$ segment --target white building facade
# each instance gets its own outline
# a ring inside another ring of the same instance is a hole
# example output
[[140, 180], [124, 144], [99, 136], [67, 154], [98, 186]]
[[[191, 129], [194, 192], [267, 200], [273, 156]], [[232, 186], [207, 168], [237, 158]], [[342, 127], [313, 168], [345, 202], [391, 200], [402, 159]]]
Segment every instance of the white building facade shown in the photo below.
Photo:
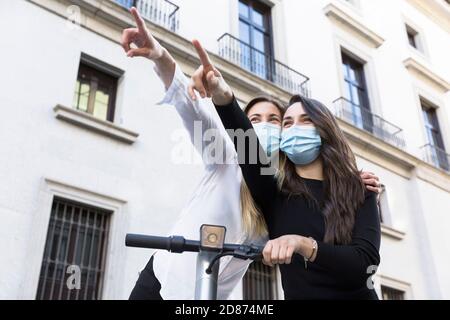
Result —
[[[450, 223], [450, 4], [444, 0], [170, 0], [22, 0], [10, 1], [0, 0], [0, 27], [2, 31], [0, 104], [3, 114], [0, 121], [0, 299], [126, 299], [152, 252], [124, 247], [125, 233], [165, 235], [194, 190], [202, 175], [202, 165], [172, 161], [182, 124], [173, 107], [155, 105], [164, 96], [164, 89], [149, 60], [127, 58], [120, 45], [121, 31], [134, 23], [127, 10], [134, 3], [146, 18], [148, 27], [175, 57], [186, 74], [191, 74], [200, 63], [189, 40], [198, 38], [210, 52], [213, 61], [233, 87], [238, 99], [245, 103], [263, 91], [287, 102], [292, 94], [300, 92], [323, 102], [334, 111], [355, 152], [360, 169], [377, 173], [385, 187], [380, 202], [382, 225], [381, 264], [374, 279], [379, 296], [386, 299], [450, 299], [450, 241], [446, 239]], [[279, 273], [255, 264], [232, 295], [233, 299], [283, 298]], [[69, 289], [66, 282], [76, 267], [81, 267], [81, 290]]]

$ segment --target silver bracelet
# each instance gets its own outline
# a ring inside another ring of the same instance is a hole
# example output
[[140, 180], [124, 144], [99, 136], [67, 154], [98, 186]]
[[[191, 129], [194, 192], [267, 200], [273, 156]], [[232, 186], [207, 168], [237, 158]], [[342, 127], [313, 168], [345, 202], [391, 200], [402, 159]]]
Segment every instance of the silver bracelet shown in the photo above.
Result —
[[305, 269], [307, 269], [307, 262], [311, 260], [314, 256], [317, 250], [318, 245], [316, 240], [311, 237], [309, 237], [313, 242], [313, 250], [311, 256], [308, 258], [307, 259], [304, 255]]

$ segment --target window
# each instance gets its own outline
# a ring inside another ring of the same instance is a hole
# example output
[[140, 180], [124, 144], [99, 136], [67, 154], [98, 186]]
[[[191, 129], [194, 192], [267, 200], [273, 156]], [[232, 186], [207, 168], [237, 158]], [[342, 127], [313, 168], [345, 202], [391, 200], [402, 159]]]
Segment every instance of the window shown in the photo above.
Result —
[[81, 62], [78, 73], [73, 102], [73, 107], [78, 110], [88, 113], [99, 119], [113, 122], [114, 118], [115, 102], [118, 78], [95, 68], [87, 63]]
[[[44, 254], [36, 299], [41, 300], [98, 300], [101, 296], [102, 286], [104, 273], [105, 257], [109, 228], [110, 212], [55, 197], [52, 207]], [[69, 286], [74, 269], [70, 269], [71, 266], [79, 267], [79, 279], [80, 287], [72, 290]]]
[[381, 291], [383, 300], [405, 300], [405, 292], [401, 290], [396, 289], [386, 286], [381, 285]]
[[422, 110], [424, 119], [426, 133], [427, 135], [428, 143], [444, 149], [443, 141], [440, 130], [435, 108], [429, 105], [429, 104], [422, 100], [421, 102], [422, 106]]
[[241, 42], [240, 48], [241, 52], [241, 66], [266, 79], [271, 80], [273, 76], [271, 71], [273, 63], [272, 59], [272, 42], [271, 19], [271, 8], [258, 1], [252, 0], [241, 0], [239, 3], [239, 38]]
[[276, 269], [267, 266], [260, 262], [253, 262], [250, 266], [247, 272], [244, 277], [243, 281], [244, 285], [244, 300], [274, 300], [278, 299], [277, 291], [276, 286], [277, 280], [276, 273]]
[[408, 25], [406, 25], [406, 30], [408, 41], [410, 46], [416, 49], [419, 49], [419, 43], [418, 36], [418, 32]]
[[423, 55], [425, 55], [425, 50], [423, 34], [422, 32], [419, 32], [417, 28], [413, 27], [409, 24], [405, 24], [406, 34], [409, 46], [420, 52]]
[[427, 147], [430, 160], [433, 164], [445, 170], [449, 171], [449, 164], [448, 157], [446, 153], [444, 143], [441, 132], [436, 112], [436, 108], [432, 106], [428, 103], [422, 99], [421, 101], [427, 141]]
[[345, 89], [345, 94], [344, 98], [350, 102], [353, 124], [370, 132], [373, 132], [373, 119], [370, 111], [370, 107], [364, 71], [364, 64], [353, 58], [348, 54], [342, 51], [342, 58]]

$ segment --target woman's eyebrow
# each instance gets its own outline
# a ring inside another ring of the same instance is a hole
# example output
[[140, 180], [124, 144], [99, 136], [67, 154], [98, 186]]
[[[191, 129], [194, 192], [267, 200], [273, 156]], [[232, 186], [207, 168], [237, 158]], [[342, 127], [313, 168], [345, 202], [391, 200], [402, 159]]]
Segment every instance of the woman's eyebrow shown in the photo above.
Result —
[[261, 115], [259, 114], [252, 114], [249, 116], [250, 118], [255, 117], [261, 117]]
[[275, 114], [271, 114], [270, 117], [280, 119], [282, 118], [278, 115], [274, 113]]

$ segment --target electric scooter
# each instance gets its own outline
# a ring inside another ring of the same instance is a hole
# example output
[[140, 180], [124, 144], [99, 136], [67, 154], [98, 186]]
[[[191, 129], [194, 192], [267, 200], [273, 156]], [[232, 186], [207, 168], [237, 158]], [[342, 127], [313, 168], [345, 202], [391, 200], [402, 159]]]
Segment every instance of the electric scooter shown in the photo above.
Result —
[[188, 240], [181, 236], [160, 237], [147, 235], [131, 234], [126, 234], [126, 246], [131, 247], [166, 250], [173, 253], [194, 252], [198, 253], [197, 257], [195, 291], [195, 300], [217, 300], [218, 275], [220, 263], [220, 259], [225, 256], [232, 256], [239, 259], [247, 260], [260, 261], [262, 258], [263, 247], [254, 245], [230, 244], [224, 243], [225, 239], [226, 229], [224, 226], [219, 226], [203, 224], [200, 229], [200, 240]]

